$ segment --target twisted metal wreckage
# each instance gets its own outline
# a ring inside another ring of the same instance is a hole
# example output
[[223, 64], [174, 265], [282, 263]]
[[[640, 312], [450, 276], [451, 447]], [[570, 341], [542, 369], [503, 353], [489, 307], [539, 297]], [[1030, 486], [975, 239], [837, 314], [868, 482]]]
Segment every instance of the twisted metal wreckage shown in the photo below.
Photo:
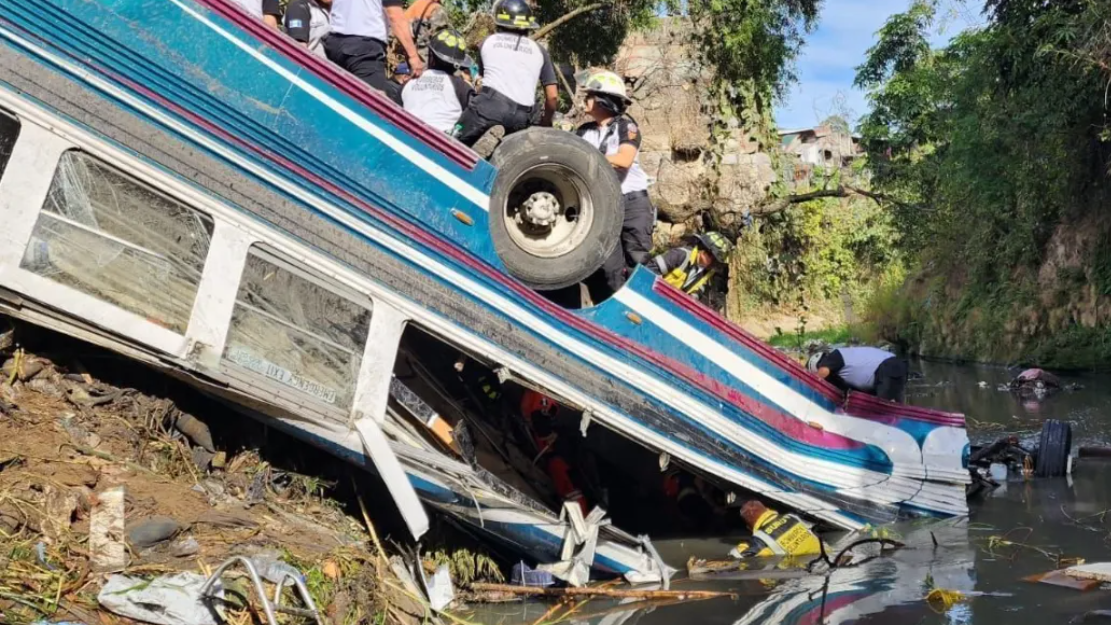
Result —
[[[514, 276], [492, 228], [521, 222], [499, 188], [499, 169], [221, 0], [11, 0], [0, 7], [0, 261], [0, 304], [4, 313], [100, 345], [171, 373], [242, 410], [380, 474], [414, 537], [428, 530], [427, 509], [436, 510], [541, 562], [564, 560], [562, 574], [580, 581], [588, 567], [639, 582], [664, 581], [671, 573], [648, 543], [570, 505], [559, 513], [508, 471], [496, 476], [420, 426], [445, 414], [482, 432], [481, 419], [456, 405], [432, 376], [417, 375], [403, 384], [397, 368], [422, 356], [404, 347], [412, 332], [434, 340], [464, 366], [483, 367], [511, 386], [541, 390], [581, 413], [584, 437], [593, 423], [730, 490], [757, 495], [831, 526], [851, 529], [910, 517], [965, 515], [968, 443], [963, 417], [839, 393], [783, 356], [639, 268], [611, 299], [585, 310], [562, 309]], [[582, 212], [564, 214], [572, 246], [580, 223], [599, 218], [605, 201], [582, 199]], [[531, 130], [536, 162], [543, 162], [547, 130]], [[474, 436], [480, 448], [493, 438]]]

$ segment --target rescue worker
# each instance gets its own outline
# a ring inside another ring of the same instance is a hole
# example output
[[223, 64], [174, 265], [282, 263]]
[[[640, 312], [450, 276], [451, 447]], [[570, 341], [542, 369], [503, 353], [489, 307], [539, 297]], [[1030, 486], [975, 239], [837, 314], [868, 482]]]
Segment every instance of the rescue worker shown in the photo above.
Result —
[[573, 478], [574, 470], [566, 458], [574, 450], [568, 449], [569, 441], [560, 438], [555, 429], [554, 420], [558, 412], [559, 405], [552, 398], [532, 390], [526, 390], [522, 396], [520, 407], [521, 414], [528, 424], [539, 452], [538, 457], [543, 459], [545, 469], [558, 495], [565, 501], [573, 501], [579, 504], [585, 516], [588, 512], [588, 505], [586, 499]]
[[[528, 37], [528, 32], [539, 27], [526, 0], [497, 0], [492, 8], [497, 31], [485, 39], [480, 47], [478, 62], [482, 78], [482, 89], [472, 100], [460, 119], [453, 134], [466, 145], [473, 146], [489, 130], [495, 142], [505, 135], [525, 129], [532, 123], [536, 101], [535, 91], [538, 83], [544, 87], [544, 109], [539, 122], [541, 126], [550, 126], [556, 109], [558, 96], [555, 69], [545, 48]], [[480, 154], [492, 151], [492, 146], [488, 149], [478, 150]]]
[[721, 234], [717, 232], [708, 232], [692, 236], [689, 240], [690, 244], [674, 248], [656, 256], [647, 266], [651, 270], [664, 277], [665, 281], [689, 295], [697, 296], [719, 268], [727, 266], [733, 250], [733, 244]]
[[284, 21], [285, 30], [289, 36], [303, 45], [313, 54], [322, 58], [328, 58], [324, 51], [323, 40], [331, 31], [331, 18], [330, 14], [331, 0], [291, 0], [287, 6]]
[[402, 102], [405, 109], [429, 125], [443, 132], [451, 132], [474, 93], [473, 89], [456, 73], [459, 68], [468, 64], [465, 41], [460, 33], [452, 29], [445, 29], [436, 34], [429, 43], [428, 67], [422, 75], [404, 85], [401, 94]]
[[281, 6], [279, 0], [232, 0], [232, 2], [254, 17], [260, 20], [265, 24], [276, 30], [280, 30], [280, 23], [282, 16]]
[[817, 352], [810, 357], [806, 367], [821, 378], [828, 380], [843, 391], [855, 390], [877, 396], [882, 399], [900, 403], [904, 403], [906, 382], [909, 373], [907, 362], [886, 351], [873, 347], [864, 346], [840, 348], [827, 352]]
[[738, 544], [729, 555], [735, 558], [742, 559], [757, 557], [780, 557], [817, 555], [821, 553], [821, 542], [804, 521], [794, 514], [781, 514], [768, 508], [758, 501], [750, 500], [741, 508], [741, 515], [752, 532], [752, 538]]
[[625, 113], [630, 102], [623, 79], [609, 70], [592, 73], [584, 82], [586, 112], [593, 120], [578, 127], [576, 134], [601, 151], [613, 167], [621, 182], [624, 205], [624, 217], [620, 245], [602, 267], [607, 285], [614, 292], [624, 284], [627, 268], [649, 262], [656, 211], [648, 197], [648, 177], [639, 164], [639, 151], [641, 140], [637, 123]]
[[331, 12], [331, 33], [324, 41], [324, 48], [328, 59], [350, 72], [375, 89], [398, 101], [400, 88], [389, 80], [386, 70], [387, 21], [406, 55], [413, 76], [417, 77], [423, 72], [424, 64], [417, 52], [403, 6], [403, 0], [333, 0]]

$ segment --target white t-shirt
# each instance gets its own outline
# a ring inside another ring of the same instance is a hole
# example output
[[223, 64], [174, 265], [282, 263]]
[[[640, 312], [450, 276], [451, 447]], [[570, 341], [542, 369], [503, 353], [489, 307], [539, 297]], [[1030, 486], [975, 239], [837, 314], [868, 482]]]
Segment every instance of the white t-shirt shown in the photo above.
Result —
[[442, 132], [451, 132], [474, 91], [463, 79], [440, 70], [427, 69], [419, 78], [408, 81], [402, 89], [401, 96], [404, 108], [422, 121]]
[[402, 6], [402, 0], [333, 0], [331, 11], [331, 32], [339, 34], [373, 38], [385, 43], [388, 39], [387, 21], [384, 6]]
[[640, 191], [648, 191], [648, 177], [639, 163], [639, 151], [641, 140], [639, 129], [633, 121], [623, 115], [616, 118], [605, 126], [600, 126], [595, 122], [589, 122], [579, 127], [577, 131], [578, 135], [607, 156], [616, 155], [621, 145], [630, 144], [637, 148], [637, 154], [631, 167], [627, 170], [616, 169], [621, 181], [621, 190], [623, 194]]
[[480, 65], [483, 78], [483, 87], [489, 87], [524, 106], [533, 106], [536, 102], [536, 87], [538, 82], [545, 86], [556, 84], [557, 78], [547, 50], [542, 46], [526, 36], [513, 33], [496, 33], [487, 37], [480, 46]]

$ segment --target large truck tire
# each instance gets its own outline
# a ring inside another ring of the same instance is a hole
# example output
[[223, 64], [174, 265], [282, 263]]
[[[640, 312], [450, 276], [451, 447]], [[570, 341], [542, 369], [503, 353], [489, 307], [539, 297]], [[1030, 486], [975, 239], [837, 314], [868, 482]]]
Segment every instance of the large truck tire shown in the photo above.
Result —
[[536, 290], [554, 290], [578, 283], [600, 268], [618, 245], [624, 216], [624, 206], [618, 177], [600, 151], [571, 133], [550, 128], [535, 127], [507, 136], [490, 159], [499, 171], [491, 195], [489, 219], [492, 240], [496, 251], [510, 273]]
[[1071, 425], [1057, 420], [1048, 420], [1043, 424], [1035, 466], [1035, 477], [1061, 477], [1066, 475], [1069, 455], [1071, 450]]

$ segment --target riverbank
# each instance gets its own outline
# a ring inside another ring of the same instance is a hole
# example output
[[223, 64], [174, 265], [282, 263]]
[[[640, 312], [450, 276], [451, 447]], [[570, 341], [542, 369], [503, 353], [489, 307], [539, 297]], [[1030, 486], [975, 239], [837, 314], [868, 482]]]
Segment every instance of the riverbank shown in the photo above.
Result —
[[865, 312], [865, 322], [877, 338], [906, 346], [911, 353], [930, 358], [1065, 370], [1108, 370], [1111, 366], [1111, 299], [1096, 294], [1093, 287], [1076, 285], [1076, 293], [1064, 287], [1050, 297], [1040, 297], [1032, 284], [1016, 278], [1015, 284], [989, 292], [959, 284], [951, 284], [947, 279], [918, 277], [897, 288], [885, 290], [874, 297]]
[[[91, 624], [117, 625], [137, 622], [105, 607], [101, 588], [119, 573], [135, 581], [123, 596], [165, 576], [182, 574], [201, 581], [234, 555], [249, 558], [272, 583], [274, 571], [287, 570], [300, 575], [324, 619], [335, 624], [421, 623], [428, 617], [427, 602], [414, 587], [397, 576], [398, 554], [387, 554], [382, 545], [396, 524], [391, 500], [371, 478], [335, 459], [233, 412], [226, 407], [141, 366], [80, 343], [54, 337], [45, 352], [17, 350], [2, 360], [0, 383], [0, 622], [15, 625], [54, 620]], [[424, 552], [423, 567], [447, 563], [456, 579], [501, 581], [498, 566], [470, 552]], [[246, 623], [263, 612], [244, 576], [233, 573], [221, 579], [245, 599], [227, 606], [227, 623]], [[298, 605], [290, 588], [285, 602]], [[268, 596], [276, 588], [266, 582]]]

